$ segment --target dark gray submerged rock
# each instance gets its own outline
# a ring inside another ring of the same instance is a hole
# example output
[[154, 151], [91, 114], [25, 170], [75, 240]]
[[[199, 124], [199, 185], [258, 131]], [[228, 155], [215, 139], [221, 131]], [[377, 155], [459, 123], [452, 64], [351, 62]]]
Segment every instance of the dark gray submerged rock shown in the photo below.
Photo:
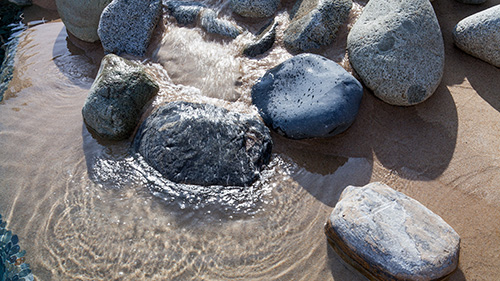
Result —
[[231, 0], [231, 6], [233, 11], [238, 14], [244, 17], [258, 18], [261, 17], [269, 17], [273, 15], [276, 11], [279, 5], [280, 0]]
[[470, 16], [460, 21], [455, 27], [453, 31], [453, 38], [455, 43], [460, 49], [497, 67], [500, 67], [500, 5], [497, 5]]
[[351, 8], [353, 4], [351, 0], [298, 0], [294, 8], [296, 11], [289, 26], [285, 31], [284, 38], [284, 43], [286, 48], [294, 52], [304, 52], [311, 49], [319, 48], [330, 44], [335, 40], [338, 29], [347, 20]]
[[354, 121], [358, 111], [363, 92], [361, 84], [338, 64], [321, 56], [312, 54], [301, 54], [290, 59], [270, 70], [252, 87], [252, 101], [257, 107], [265, 123], [283, 135], [295, 139], [332, 136], [345, 131]]
[[456, 1], [464, 4], [477, 5], [485, 3], [488, 0], [458, 0]]
[[242, 29], [231, 22], [227, 20], [217, 18], [217, 14], [214, 10], [210, 9], [203, 9], [200, 14], [200, 18], [201, 26], [206, 32], [223, 36], [229, 37], [234, 39], [235, 38], [242, 33]]
[[160, 17], [162, 9], [162, 5], [161, 0], [114, 0], [103, 10], [99, 23], [98, 34], [104, 48], [105, 52], [119, 54], [126, 53], [134, 55], [143, 56], [145, 53], [151, 38], [154, 29]]
[[133, 149], [143, 156], [144, 160], [168, 179], [174, 182], [200, 185], [247, 186], [251, 184], [258, 178], [261, 168], [269, 162], [272, 146], [272, 141], [267, 127], [260, 121], [250, 116], [236, 113], [209, 104], [197, 104], [185, 102], [172, 102], [161, 107], [145, 120], [139, 129], [134, 140]]
[[122, 58], [112, 54], [103, 57], [99, 71], [90, 91], [82, 110], [83, 118], [89, 129], [103, 139], [114, 140], [120, 140], [128, 138], [133, 132], [139, 121], [142, 109], [151, 98], [159, 91], [159, 87], [155, 81], [146, 73], [143, 66], [139, 64]]
[[257, 34], [257, 38], [252, 42], [245, 46], [243, 52], [246, 56], [253, 57], [260, 55], [264, 53], [270, 49], [273, 45], [275, 41], [276, 37], [276, 29], [279, 22], [271, 21]]
[[329, 218], [325, 227], [325, 231], [330, 243], [343, 259], [355, 267], [372, 280], [442, 280], [451, 274], [458, 266], [460, 243], [460, 236], [440, 217], [415, 200], [381, 183], [372, 183], [362, 187], [348, 186], [344, 191]]
[[166, 1], [165, 4], [168, 9], [170, 13], [177, 21], [181, 25], [186, 25], [195, 24], [197, 20], [198, 16], [203, 9], [207, 8], [205, 5], [197, 2], [173, 1]]
[[389, 104], [407, 106], [421, 103], [432, 95], [440, 83], [444, 69], [444, 45], [440, 27], [432, 6], [428, 0], [409, 0], [405, 1], [393, 0], [370, 0], [364, 9], [362, 14], [353, 26], [348, 36], [347, 47], [351, 64], [363, 81], [374, 93], [378, 97]]

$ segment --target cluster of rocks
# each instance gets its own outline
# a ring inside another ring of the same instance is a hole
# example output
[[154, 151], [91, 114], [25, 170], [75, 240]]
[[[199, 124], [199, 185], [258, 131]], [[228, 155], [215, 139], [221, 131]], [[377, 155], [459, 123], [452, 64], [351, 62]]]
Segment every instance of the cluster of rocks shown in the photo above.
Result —
[[[141, 65], [111, 54], [105, 57], [82, 111], [85, 122], [91, 131], [101, 138], [113, 140], [133, 139], [132, 151], [141, 155], [148, 164], [173, 182], [198, 185], [249, 186], [259, 177], [260, 171], [269, 161], [273, 142], [267, 125], [288, 138], [297, 139], [334, 136], [346, 130], [355, 120], [363, 94], [362, 84], [336, 63], [319, 55], [299, 54], [267, 71], [252, 88], [252, 101], [258, 109], [264, 123], [254, 117], [229, 111], [212, 105], [183, 102], [172, 102], [161, 106], [145, 119], [133, 136], [144, 107], [158, 91], [158, 85]], [[459, 235], [438, 216], [413, 199], [381, 183], [373, 183], [363, 187], [346, 187], [325, 226], [325, 232], [331, 244], [340, 256], [372, 280], [440, 280], [447, 277], [457, 268], [460, 244]], [[381, 99], [395, 105], [414, 105], [426, 100], [440, 83], [444, 64], [444, 47], [441, 31], [432, 7], [427, 0], [410, 0], [402, 2], [393, 0], [370, 0], [362, 15], [352, 28], [347, 41], [349, 59], [364, 83]], [[293, 9], [291, 25], [285, 30], [284, 43], [291, 52], [301, 52], [330, 44], [339, 28], [346, 20], [352, 5], [351, 0], [299, 0]], [[219, 19], [215, 11], [197, 2], [165, 1], [165, 6], [180, 25], [198, 25], [208, 32], [235, 38], [242, 30], [227, 20]], [[275, 14], [280, 1], [233, 1], [230, 5], [234, 12], [244, 17], [269, 17]], [[277, 22], [271, 20], [258, 34], [256, 40], [245, 48], [244, 53], [249, 56], [257, 56], [271, 48], [276, 37]], [[112, 25], [103, 24], [103, 19], [120, 22], [115, 16], [122, 12], [139, 16], [126, 3], [113, 0], [100, 17], [99, 32], [117, 32]], [[141, 11], [154, 21], [140, 21], [140, 30], [153, 28], [157, 16], [154, 0]], [[456, 42], [466, 40], [469, 30], [466, 23], [457, 25], [454, 35]], [[496, 8], [478, 16], [480, 20], [500, 14]], [[122, 49], [130, 53], [145, 47], [134, 43], [132, 49]], [[473, 43], [463, 43], [465, 49]], [[473, 54], [487, 60], [483, 54]], [[467, 24], [476, 28], [477, 24]]]
[[144, 55], [152, 35], [154, 29], [157, 24], [161, 14], [162, 8], [161, 0], [94, 0], [90, 1], [70, 0], [56, 0], [57, 9], [69, 33], [81, 40], [88, 42], [95, 42], [100, 40], [106, 53], [112, 53], [119, 54], [126, 53], [140, 56]]

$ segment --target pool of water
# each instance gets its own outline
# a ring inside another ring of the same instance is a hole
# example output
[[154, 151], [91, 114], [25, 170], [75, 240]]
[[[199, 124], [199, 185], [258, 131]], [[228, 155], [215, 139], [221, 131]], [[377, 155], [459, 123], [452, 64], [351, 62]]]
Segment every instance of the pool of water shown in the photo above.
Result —
[[[259, 181], [247, 188], [226, 188], [177, 185], [167, 181], [129, 154], [130, 141], [104, 142], [93, 139], [82, 121], [81, 110], [104, 52], [98, 44], [85, 44], [68, 36], [62, 21], [55, 21], [30, 27], [20, 37], [13, 76], [0, 107], [0, 212], [24, 243], [33, 273], [40, 280], [365, 280], [355, 270], [344, 264], [328, 245], [322, 227], [346, 185], [362, 185], [375, 181], [382, 181], [418, 200], [445, 219], [462, 236], [461, 269], [451, 279], [493, 280], [499, 276], [500, 193], [497, 187], [500, 167], [500, 129], [492, 132], [491, 127], [500, 128], [500, 114], [488, 91], [474, 85], [474, 76], [463, 76], [468, 69], [458, 63], [469, 58], [455, 49], [445, 36], [448, 66], [442, 84], [433, 97], [421, 105], [409, 108], [386, 105], [366, 90], [357, 120], [347, 132], [331, 138], [293, 141], [273, 133], [274, 146], [272, 159]], [[231, 42], [207, 35], [197, 27], [178, 27], [174, 20], [165, 15], [164, 25], [158, 28], [146, 58], [140, 59], [161, 85], [160, 93], [148, 106], [146, 114], [162, 103], [175, 100], [212, 103], [232, 110], [256, 115], [250, 96], [251, 87], [265, 71], [292, 56], [282, 45], [282, 37], [293, 1], [284, 1], [276, 17], [282, 22], [278, 31], [278, 41], [270, 52], [255, 60], [240, 55], [243, 46], [254, 36], [248, 32]], [[347, 33], [365, 4], [357, 1], [351, 14], [349, 24], [342, 28], [335, 43], [316, 52], [336, 61], [352, 73], [344, 50]], [[445, 4], [434, 4], [443, 15], [443, 33], [455, 18], [470, 12]], [[204, 1], [208, 5], [230, 19], [227, 1]], [[252, 32], [259, 30], [263, 23], [236, 18], [231, 19]], [[500, 74], [498, 69], [482, 66], [480, 62], [470, 61], [481, 66], [482, 78]], [[500, 89], [499, 82], [486, 80], [492, 88]], [[453, 15], [443, 12], [457, 9]]]

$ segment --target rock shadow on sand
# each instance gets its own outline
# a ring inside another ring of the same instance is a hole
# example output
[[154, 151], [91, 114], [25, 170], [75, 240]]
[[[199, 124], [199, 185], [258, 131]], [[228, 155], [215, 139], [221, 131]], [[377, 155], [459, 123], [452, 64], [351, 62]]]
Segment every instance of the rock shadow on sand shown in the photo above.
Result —
[[470, 5], [458, 3], [457, 1], [440, 1], [433, 2], [434, 9], [438, 17], [443, 34], [445, 46], [446, 60], [443, 83], [448, 86], [464, 87], [463, 83], [466, 79], [474, 91], [475, 91], [489, 104], [496, 110], [500, 112], [500, 97], [498, 93], [500, 86], [500, 69], [480, 59], [466, 53], [453, 44], [452, 32], [456, 24], [467, 17], [496, 5], [500, 4], [500, 0], [492, 0], [480, 5]]

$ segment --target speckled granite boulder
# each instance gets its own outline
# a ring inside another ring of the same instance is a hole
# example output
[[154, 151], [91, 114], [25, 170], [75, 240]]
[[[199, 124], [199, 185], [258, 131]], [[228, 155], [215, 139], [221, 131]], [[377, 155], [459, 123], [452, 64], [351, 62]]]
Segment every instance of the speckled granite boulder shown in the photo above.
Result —
[[453, 38], [457, 46], [464, 51], [497, 67], [500, 67], [500, 5], [497, 5], [490, 8], [470, 16], [460, 21], [455, 27], [453, 31]]
[[321, 56], [312, 54], [301, 54], [290, 59], [270, 70], [252, 87], [252, 101], [257, 107], [265, 123], [286, 137], [297, 139], [333, 136], [346, 130], [354, 121], [358, 111], [363, 92], [361, 84], [338, 64]]
[[308, 50], [331, 44], [335, 40], [337, 31], [341, 25], [345, 23], [349, 15], [350, 10], [353, 4], [351, 0], [298, 0], [294, 8], [296, 11], [293, 16], [291, 23], [285, 31], [284, 38], [285, 47], [293, 52], [304, 52]]
[[79, 39], [88, 42], [94, 42], [100, 40], [97, 31], [101, 14], [104, 9], [112, 0], [90, 0], [86, 1], [78, 0], [55, 0], [56, 2], [58, 12], [68, 31]]
[[362, 187], [348, 186], [343, 192], [325, 226], [325, 231], [330, 243], [341, 257], [360, 271], [371, 280], [442, 280], [453, 272], [458, 267], [460, 236], [443, 219], [415, 200], [381, 183], [372, 183]]
[[101, 16], [98, 29], [98, 34], [104, 48], [105, 52], [119, 54], [126, 53], [139, 56], [143, 56], [145, 53], [151, 38], [154, 29], [160, 17], [162, 9], [161, 0], [113, 0], [104, 10]]
[[378, 97], [389, 104], [407, 106], [421, 103], [432, 95], [440, 83], [444, 69], [444, 46], [440, 28], [432, 6], [428, 0], [410, 0], [406, 1], [392, 0], [370, 0], [364, 9], [362, 14], [353, 26], [348, 36], [347, 45], [350, 62], [363, 81], [374, 93]]
[[210, 9], [203, 9], [200, 14], [201, 27], [207, 32], [210, 33], [232, 38], [236, 38], [242, 32], [241, 28], [235, 25], [231, 22], [227, 20], [217, 18], [217, 14], [214, 10]]
[[258, 18], [261, 17], [269, 17], [273, 15], [276, 11], [281, 0], [231, 0], [231, 6], [234, 12], [244, 17]]
[[246, 45], [242, 53], [250, 57], [254, 57], [264, 53], [272, 47], [275, 41], [276, 37], [276, 30], [278, 23], [273, 20], [266, 25], [258, 32], [257, 37], [254, 41]]
[[181, 25], [185, 25], [196, 24], [197, 18], [200, 13], [206, 6], [200, 3], [196, 2], [174, 1], [166, 1], [165, 4], [170, 13], [177, 21]]
[[84, 120], [90, 130], [102, 138], [112, 140], [120, 140], [128, 138], [133, 132], [139, 121], [142, 109], [151, 98], [159, 91], [159, 87], [153, 79], [145, 72], [144, 68], [141, 64], [127, 60], [113, 54], [109, 54], [103, 58], [98, 74], [90, 90], [89, 94], [82, 110]]
[[137, 132], [133, 145], [134, 151], [139, 153], [147, 163], [173, 182], [202, 185], [245, 186], [252, 184], [258, 177], [262, 166], [269, 162], [272, 146], [272, 141], [267, 127], [259, 120], [250, 116], [236, 113], [208, 104], [197, 104], [185, 102], [172, 102], [161, 107], [145, 120]]

